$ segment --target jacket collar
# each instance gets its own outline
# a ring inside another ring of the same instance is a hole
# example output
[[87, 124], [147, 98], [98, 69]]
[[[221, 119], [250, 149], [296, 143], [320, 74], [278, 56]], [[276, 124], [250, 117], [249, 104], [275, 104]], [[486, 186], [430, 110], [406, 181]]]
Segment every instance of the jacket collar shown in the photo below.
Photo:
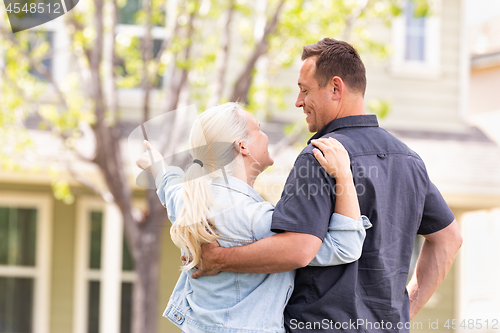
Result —
[[322, 137], [327, 134], [335, 131], [342, 128], [353, 127], [377, 127], [379, 126], [376, 115], [370, 114], [365, 115], [360, 115], [350, 116], [334, 119], [321, 129], [309, 139], [307, 143], [310, 144], [311, 140], [317, 139]]
[[211, 185], [223, 187], [240, 193], [249, 197], [253, 198], [257, 202], [265, 201], [252, 187], [245, 182], [237, 178], [228, 175], [226, 179], [227, 179], [227, 183], [224, 178], [217, 178], [212, 181]]

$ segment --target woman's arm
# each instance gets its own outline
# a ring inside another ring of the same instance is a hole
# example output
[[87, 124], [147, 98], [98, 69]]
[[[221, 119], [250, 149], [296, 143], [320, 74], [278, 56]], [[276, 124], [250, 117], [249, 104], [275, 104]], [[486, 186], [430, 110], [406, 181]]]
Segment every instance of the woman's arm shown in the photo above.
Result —
[[366, 216], [360, 216], [360, 210], [355, 187], [350, 169], [350, 162], [348, 154], [344, 147], [336, 140], [332, 138], [325, 139], [313, 140], [312, 144], [321, 149], [322, 153], [315, 148], [313, 152], [316, 158], [329, 175], [335, 177], [336, 181], [335, 193], [336, 197], [335, 212], [331, 217], [328, 231], [318, 252], [314, 259], [308, 264], [311, 266], [329, 266], [349, 263], [358, 260], [361, 255], [363, 243], [367, 233], [364, 231], [372, 226], [369, 220]]
[[335, 213], [350, 217], [355, 220], [360, 220], [360, 210], [355, 186], [353, 180], [352, 173], [350, 169], [350, 160], [347, 152], [340, 142], [332, 138], [321, 138], [310, 142], [315, 146], [322, 150], [313, 149], [314, 156], [329, 175], [335, 178], [336, 182], [335, 192], [336, 198], [335, 209]]
[[175, 211], [179, 212], [183, 204], [182, 197], [182, 181], [184, 176], [184, 172], [181, 168], [173, 166], [167, 166], [164, 162], [163, 157], [159, 152], [154, 149], [148, 141], [144, 140], [147, 151], [144, 153], [137, 159], [136, 164], [139, 168], [152, 172], [157, 190], [157, 194], [163, 206], [167, 209], [168, 217], [172, 223], [176, 220]]
[[142, 141], [148, 150], [145, 152], [137, 159], [136, 164], [140, 169], [149, 171], [153, 174], [153, 178], [156, 179], [159, 173], [163, 171], [168, 166], [165, 162], [163, 156], [156, 150], [155, 150], [147, 140]]
[[181, 168], [170, 166], [159, 172], [155, 180], [155, 184], [157, 189], [157, 194], [163, 206], [167, 209], [167, 213], [170, 221], [174, 223], [176, 219], [176, 212], [180, 212], [183, 205], [182, 184], [184, 173]]
[[312, 266], [330, 266], [350, 263], [358, 260], [361, 255], [363, 245], [366, 235], [365, 229], [369, 229], [372, 225], [367, 217], [363, 216], [357, 221], [342, 215], [334, 213], [331, 218], [328, 231], [315, 258], [307, 265]]
[[[330, 218], [328, 231], [315, 257], [308, 265], [311, 266], [331, 266], [349, 263], [359, 259], [366, 234], [365, 230], [372, 226], [369, 220], [366, 216], [361, 216], [360, 220], [355, 220], [349, 217], [335, 213]], [[258, 204], [258, 210], [250, 215], [253, 218], [252, 231], [256, 240], [258, 240], [272, 236], [276, 234], [270, 230], [270, 226], [275, 207], [270, 202], [262, 202]]]

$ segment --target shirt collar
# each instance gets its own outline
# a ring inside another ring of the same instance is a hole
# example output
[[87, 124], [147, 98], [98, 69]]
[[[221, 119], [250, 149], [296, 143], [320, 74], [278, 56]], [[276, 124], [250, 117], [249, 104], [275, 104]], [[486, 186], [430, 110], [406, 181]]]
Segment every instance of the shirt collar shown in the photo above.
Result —
[[322, 137], [327, 134], [335, 131], [342, 128], [353, 127], [377, 127], [379, 126], [376, 115], [372, 114], [366, 115], [360, 115], [350, 116], [334, 119], [321, 129], [309, 139], [307, 143], [310, 144], [311, 140], [317, 139]]
[[256, 192], [254, 188], [253, 188], [245, 182], [235, 177], [227, 175], [227, 183], [224, 178], [217, 178], [212, 181], [212, 185], [219, 186], [241, 193], [247, 196], [253, 198], [257, 203], [265, 200]]

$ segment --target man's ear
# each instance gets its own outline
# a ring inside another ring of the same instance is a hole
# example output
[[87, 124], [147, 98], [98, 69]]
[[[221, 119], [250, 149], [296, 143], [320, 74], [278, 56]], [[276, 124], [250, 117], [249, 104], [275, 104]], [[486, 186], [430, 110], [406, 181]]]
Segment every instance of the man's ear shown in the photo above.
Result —
[[339, 100], [342, 96], [345, 90], [345, 86], [343, 81], [340, 77], [336, 76], [335, 76], [330, 80], [329, 84], [329, 88], [331, 91], [333, 100]]

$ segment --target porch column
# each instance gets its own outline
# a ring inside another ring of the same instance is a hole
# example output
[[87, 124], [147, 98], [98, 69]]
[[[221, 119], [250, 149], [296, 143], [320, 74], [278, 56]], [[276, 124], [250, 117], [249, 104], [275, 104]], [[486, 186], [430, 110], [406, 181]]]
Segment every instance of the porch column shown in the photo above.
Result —
[[100, 293], [100, 332], [107, 333], [120, 333], [120, 327], [121, 297], [122, 253], [123, 231], [123, 223], [121, 214], [118, 207], [114, 204], [107, 204], [105, 210], [103, 228], [103, 239], [102, 241], [103, 247], [101, 273], [102, 275]]

